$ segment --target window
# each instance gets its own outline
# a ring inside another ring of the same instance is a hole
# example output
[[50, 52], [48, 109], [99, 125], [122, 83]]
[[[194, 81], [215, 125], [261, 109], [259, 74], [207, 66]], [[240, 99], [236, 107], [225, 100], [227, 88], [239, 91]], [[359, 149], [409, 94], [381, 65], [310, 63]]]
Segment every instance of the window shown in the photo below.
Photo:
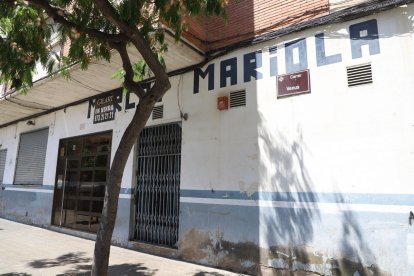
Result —
[[48, 129], [44, 129], [22, 134], [21, 133], [20, 139], [14, 184], [27, 185], [42, 185], [45, 165], [46, 152], [48, 137]]

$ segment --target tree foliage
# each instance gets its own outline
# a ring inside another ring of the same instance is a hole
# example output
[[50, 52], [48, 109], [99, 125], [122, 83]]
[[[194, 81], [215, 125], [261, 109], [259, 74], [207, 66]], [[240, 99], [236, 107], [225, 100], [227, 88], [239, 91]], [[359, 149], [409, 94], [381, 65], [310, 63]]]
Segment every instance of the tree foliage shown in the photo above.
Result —
[[[186, 18], [203, 12], [208, 15], [215, 14], [223, 14], [226, 1], [222, 0], [117, 0], [108, 1], [79, 0], [1, 0], [0, 5], [0, 82], [8, 82], [14, 89], [26, 88], [32, 86], [33, 74], [36, 69], [36, 64], [41, 65], [50, 75], [59, 68], [65, 68], [79, 62], [82, 69], [87, 69], [92, 59], [103, 59], [109, 61], [114, 47], [113, 43], [130, 42], [127, 33], [105, 16], [98, 6], [96, 2], [106, 2], [113, 7], [116, 17], [132, 29], [136, 28], [153, 53], [161, 55], [168, 49], [165, 40], [166, 26], [174, 30], [176, 39], [180, 38], [182, 32], [186, 27]], [[67, 56], [61, 57], [50, 48], [52, 40], [58, 39], [60, 44], [70, 41], [69, 52]], [[49, 6], [52, 12], [45, 11], [45, 6]]]

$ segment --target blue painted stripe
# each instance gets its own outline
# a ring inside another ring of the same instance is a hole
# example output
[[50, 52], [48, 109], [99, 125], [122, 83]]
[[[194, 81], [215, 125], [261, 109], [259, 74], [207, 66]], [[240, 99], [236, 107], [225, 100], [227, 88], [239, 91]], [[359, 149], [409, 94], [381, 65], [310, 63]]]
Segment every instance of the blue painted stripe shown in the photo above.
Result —
[[[367, 204], [390, 205], [405, 205], [414, 206], [414, 194], [383, 194], [361, 193], [325, 193], [303, 192], [258, 192], [251, 194], [244, 192], [225, 190], [194, 190], [184, 189], [180, 191], [182, 197], [206, 198], [215, 199], [227, 199], [250, 200], [276, 201], [289, 202], [302, 202], [325, 203]], [[0, 185], [5, 188], [21, 188], [45, 190], [53, 190], [55, 186], [49, 185], [25, 185], [4, 184]], [[121, 194], [131, 195], [135, 193], [135, 189], [131, 188], [121, 188], [120, 193]]]
[[[49, 190], [54, 190], [54, 185], [24, 185], [6, 184], [1, 184], [0, 187], [4, 187], [6, 189], [10, 188], [29, 189]], [[135, 189], [129, 188], [121, 188], [120, 190], [120, 194], [125, 194], [130, 195], [134, 194]]]
[[7, 188], [5, 189], [10, 188], [31, 189], [48, 190], [52, 190], [54, 189], [54, 185], [25, 185], [7, 184], [3, 184], [0, 186]]
[[135, 193], [135, 189], [127, 188], [121, 188], [120, 190], [120, 194], [126, 194], [131, 195]]
[[227, 199], [250, 200], [278, 201], [291, 202], [303, 202], [326, 203], [367, 204], [390, 205], [407, 205], [414, 206], [414, 194], [383, 194], [361, 193], [325, 193], [303, 192], [258, 192], [251, 194], [245, 193], [247, 192], [214, 190], [191, 190], [185, 189], [180, 191], [182, 197], [206, 198], [217, 199]]

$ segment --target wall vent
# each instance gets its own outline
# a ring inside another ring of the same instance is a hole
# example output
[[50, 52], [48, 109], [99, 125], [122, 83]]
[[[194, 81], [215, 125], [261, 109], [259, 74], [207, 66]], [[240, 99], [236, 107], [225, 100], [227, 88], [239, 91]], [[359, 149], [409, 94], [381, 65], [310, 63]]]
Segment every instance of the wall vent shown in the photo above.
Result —
[[158, 119], [162, 119], [163, 117], [163, 111], [164, 113], [163, 105], [157, 105], [159, 106], [155, 106], [152, 113], [152, 119], [154, 120]]
[[231, 108], [237, 107], [246, 106], [246, 91], [244, 90], [239, 90], [241, 91], [236, 91], [230, 92], [229, 108], [230, 107]]
[[364, 65], [359, 65], [355, 66], [347, 67], [347, 71], [348, 85], [350, 87], [367, 84], [369, 84], [373, 83], [372, 73], [372, 69], [371, 64], [362, 64]]

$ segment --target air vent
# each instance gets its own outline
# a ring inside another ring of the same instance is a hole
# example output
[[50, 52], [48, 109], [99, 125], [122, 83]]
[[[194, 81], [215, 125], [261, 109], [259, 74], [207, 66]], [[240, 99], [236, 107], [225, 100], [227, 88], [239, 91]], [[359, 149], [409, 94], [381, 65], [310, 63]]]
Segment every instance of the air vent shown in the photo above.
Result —
[[242, 91], [238, 91], [230, 92], [230, 102], [229, 104], [230, 108], [245, 106], [246, 106], [246, 91], [244, 90], [240, 90]]
[[152, 113], [152, 119], [154, 120], [158, 119], [162, 119], [163, 117], [163, 105], [157, 105], [159, 106], [155, 106]]
[[369, 84], [373, 83], [372, 73], [372, 69], [371, 64], [365, 64], [361, 65], [348, 67], [347, 68], [348, 86], [351, 87], [360, 85]]

